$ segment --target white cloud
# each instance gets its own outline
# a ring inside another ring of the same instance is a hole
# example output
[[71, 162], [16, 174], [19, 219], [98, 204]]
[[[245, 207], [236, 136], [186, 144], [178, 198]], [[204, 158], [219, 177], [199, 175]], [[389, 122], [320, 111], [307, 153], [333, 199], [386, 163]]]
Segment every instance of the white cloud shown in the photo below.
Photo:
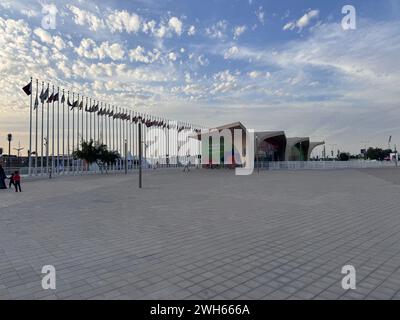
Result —
[[155, 36], [159, 38], [163, 38], [166, 34], [167, 32], [167, 28], [163, 25], [161, 25], [155, 32]]
[[53, 38], [54, 42], [54, 46], [59, 50], [63, 50], [65, 47], [66, 46], [64, 41], [63, 40], [60, 36], [54, 36]]
[[142, 29], [144, 33], [155, 33], [156, 21], [152, 20], [149, 21], [145, 21], [144, 20]]
[[258, 19], [260, 23], [264, 25], [265, 21], [265, 13], [262, 6], [260, 6], [256, 11], [255, 13], [257, 18]]
[[285, 24], [283, 28], [283, 30], [292, 30], [296, 28], [297, 28], [301, 31], [304, 28], [309, 25], [312, 20], [318, 18], [319, 14], [319, 10], [311, 10], [305, 14], [299, 19], [296, 21], [291, 21]]
[[154, 49], [151, 53], [151, 51], [146, 52], [144, 48], [140, 46], [137, 46], [136, 48], [129, 51], [129, 57], [131, 61], [146, 63], [147, 64], [152, 63], [156, 61], [160, 58], [161, 53], [158, 49]]
[[234, 39], [238, 39], [240, 35], [241, 35], [246, 31], [247, 27], [244, 25], [240, 26], [236, 26], [234, 29]]
[[238, 47], [234, 46], [231, 47], [226, 51], [224, 55], [224, 59], [229, 59], [233, 57], [239, 53], [239, 51]]
[[176, 34], [181, 35], [182, 33], [182, 27], [183, 25], [181, 21], [176, 17], [171, 17], [168, 23], [169, 26]]
[[41, 41], [48, 44], [52, 44], [53, 42], [52, 35], [51, 37], [50, 33], [45, 30], [41, 28], [37, 28], [34, 30], [34, 34], [39, 37]]
[[102, 20], [92, 13], [88, 11], [79, 8], [73, 5], [67, 5], [67, 7], [74, 15], [74, 22], [78, 25], [84, 26], [85, 25], [89, 25], [89, 29], [93, 31], [97, 31], [104, 27], [104, 23]]
[[210, 38], [215, 39], [220, 39], [224, 37], [225, 37], [225, 33], [228, 25], [227, 21], [223, 20], [219, 21], [210, 27], [206, 28], [206, 33]]
[[237, 76], [233, 74], [228, 70], [224, 70], [213, 75], [214, 82], [212, 86], [213, 87], [211, 91], [212, 94], [223, 93], [225, 93], [232, 90], [237, 87]]
[[109, 42], [104, 42], [99, 46], [91, 39], [86, 38], [82, 39], [79, 47], [74, 50], [81, 56], [90, 59], [99, 59], [101, 60], [107, 58], [107, 57], [113, 60], [122, 60], [125, 54], [124, 50], [120, 44], [116, 43], [110, 45]]
[[177, 59], [177, 54], [173, 52], [170, 52], [168, 55], [169, 60], [174, 61], [178, 60]]
[[195, 35], [196, 31], [196, 29], [194, 25], [191, 25], [188, 30], [187, 34], [190, 36], [191, 36]]
[[122, 32], [126, 31], [128, 33], [136, 33], [139, 31], [141, 24], [141, 20], [139, 16], [135, 13], [130, 13], [126, 10], [120, 11], [115, 10], [113, 13], [109, 14], [106, 20], [107, 26], [110, 28], [111, 32]]
[[259, 77], [261, 76], [261, 72], [256, 71], [252, 71], [248, 73], [248, 75], [249, 77], [254, 79]]

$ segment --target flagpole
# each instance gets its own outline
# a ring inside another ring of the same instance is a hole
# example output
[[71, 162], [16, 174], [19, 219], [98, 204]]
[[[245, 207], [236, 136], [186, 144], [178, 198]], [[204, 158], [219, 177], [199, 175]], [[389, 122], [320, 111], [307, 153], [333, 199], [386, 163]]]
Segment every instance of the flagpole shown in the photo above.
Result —
[[53, 91], [52, 108], [52, 154], [51, 169], [51, 173], [54, 174], [54, 163], [55, 145], [54, 141], [55, 135], [55, 129], [54, 127], [55, 123], [55, 119], [54, 115], [55, 111], [54, 106], [54, 84], [53, 87]]
[[57, 88], [57, 157], [56, 170], [58, 175], [59, 173], [59, 159], [60, 153], [59, 155], [60, 147], [60, 142], [59, 140], [60, 136], [59, 131], [60, 133], [60, 129], [59, 124], [60, 126], [59, 117], [60, 113], [59, 106], [59, 102], [60, 98], [59, 93], [59, 85]]
[[89, 98], [89, 135], [91, 141], [92, 139], [92, 98]]
[[[79, 103], [80, 98], [80, 94], [78, 92], [77, 97], [77, 106], [76, 104], [77, 112], [77, 137], [76, 143], [77, 141], [76, 149], [79, 150], [80, 150], [79, 136], [80, 130], [80, 123], [79, 118], [80, 120], [80, 114], [79, 110], [80, 102]], [[78, 174], [80, 171], [80, 161], [78, 158], [76, 162], [77, 166], [76, 170]], [[74, 108], [75, 110], [75, 107]]]
[[[72, 148], [71, 152], [74, 152], [75, 146], [75, 124], [74, 107], [75, 103], [74, 98], [75, 100], [75, 95], [73, 91], [72, 102], [72, 138]], [[75, 174], [75, 165], [74, 160], [72, 157], [71, 162], [73, 174]]]
[[[100, 144], [100, 119], [99, 112], [101, 109], [101, 101], [100, 104], [100, 110], [96, 113], [97, 115], [97, 139]], [[98, 103], [99, 105], [99, 102]]]
[[42, 106], [41, 117], [41, 143], [41, 175], [45, 174], [44, 173], [44, 126], [45, 122], [44, 113], [45, 106], [44, 91], [43, 93], [44, 87], [44, 82], [42, 82], [42, 90], [43, 96], [41, 99]]
[[[116, 151], [115, 146], [115, 114], [116, 112], [114, 106], [112, 106], [113, 114], [114, 114], [112, 120], [112, 141], [113, 151]], [[113, 170], [115, 170], [115, 164], [114, 162], [113, 167], [114, 167]]]
[[88, 138], [88, 97], [86, 97], [86, 105], [85, 110], [86, 114], [85, 112], [86, 120], [85, 120], [86, 122], [86, 141], [90, 140]]
[[33, 90], [33, 79], [31, 76], [30, 81], [30, 92], [31, 90], [30, 99], [30, 113], [29, 132], [29, 142], [28, 161], [28, 175], [31, 176], [31, 169], [32, 163], [31, 159], [32, 145], [32, 108]]
[[134, 151], [134, 133], [132, 121], [133, 117], [132, 114], [132, 110], [130, 110], [130, 118], [129, 122], [130, 134], [130, 141], [131, 139], [130, 147], [131, 151], [130, 151], [132, 156], [131, 171], [133, 170], [134, 156], [133, 157]]
[[[49, 135], [50, 117], [50, 105], [47, 96], [47, 116], [46, 135], [46, 173], [49, 174]], [[48, 87], [47, 92], [49, 92], [49, 84], [48, 82]]]
[[113, 116], [112, 113], [113, 115], [112, 109], [110, 104], [108, 104], [109, 111], [110, 113], [108, 117], [108, 145], [109, 143], [108, 147], [111, 151], [111, 140], [112, 142], [111, 137], [111, 117]]
[[70, 172], [70, 110], [68, 102], [70, 101], [69, 98], [69, 92], [68, 90], [67, 105], [67, 169], [68, 175]]
[[[35, 131], [35, 175], [39, 174], [38, 173], [38, 121], [39, 115], [38, 111], [39, 105], [36, 109], [36, 113], [35, 120], [36, 124], [34, 125], [36, 126]], [[37, 89], [36, 87], [37, 92], [36, 95], [37, 97], [38, 91], [39, 81], [40, 80], [36, 79]], [[43, 81], [42, 84], [42, 89], [41, 93], [43, 90]], [[42, 108], [43, 110], [43, 106], [42, 104]], [[42, 140], [42, 144], [43, 146], [43, 142]]]
[[63, 170], [63, 174], [65, 174], [65, 91], [63, 88], [63, 97], [62, 95], [64, 101], [62, 101], [62, 105], [63, 111], [62, 109], [63, 117], [62, 115], [63, 120], [62, 139], [62, 161], [63, 165], [62, 166]]

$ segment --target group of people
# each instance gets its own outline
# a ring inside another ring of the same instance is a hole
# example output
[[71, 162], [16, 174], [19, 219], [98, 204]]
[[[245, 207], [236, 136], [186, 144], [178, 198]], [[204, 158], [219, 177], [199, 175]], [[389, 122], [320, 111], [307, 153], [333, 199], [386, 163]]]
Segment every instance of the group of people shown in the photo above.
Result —
[[8, 179], [9, 179], [9, 183], [8, 188], [11, 188], [13, 185], [15, 189], [15, 192], [21, 192], [21, 178], [19, 172], [20, 171], [14, 171], [16, 172], [12, 173], [10, 177], [6, 177], [8, 176], [6, 175], [4, 169], [0, 163], [0, 189], [7, 189], [7, 186], [5, 180]]

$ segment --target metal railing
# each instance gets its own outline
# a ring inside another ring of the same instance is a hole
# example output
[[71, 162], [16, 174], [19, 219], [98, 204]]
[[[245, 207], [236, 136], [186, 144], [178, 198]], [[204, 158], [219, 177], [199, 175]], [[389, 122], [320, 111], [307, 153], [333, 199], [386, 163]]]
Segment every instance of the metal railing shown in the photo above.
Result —
[[293, 161], [271, 162], [263, 162], [255, 163], [255, 169], [259, 168], [261, 170], [318, 170], [341, 169], [352, 169], [375, 168], [382, 168], [397, 167], [396, 161], [380, 161], [358, 160], [351, 160], [349, 161]]

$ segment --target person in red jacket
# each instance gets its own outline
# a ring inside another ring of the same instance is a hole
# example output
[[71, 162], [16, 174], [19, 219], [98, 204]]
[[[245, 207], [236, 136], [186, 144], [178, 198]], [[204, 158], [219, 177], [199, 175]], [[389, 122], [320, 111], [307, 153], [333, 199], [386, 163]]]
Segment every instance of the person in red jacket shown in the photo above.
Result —
[[19, 171], [15, 171], [13, 178], [14, 183], [15, 187], [15, 191], [18, 192], [18, 189], [20, 193], [21, 191], [21, 178], [19, 174]]

